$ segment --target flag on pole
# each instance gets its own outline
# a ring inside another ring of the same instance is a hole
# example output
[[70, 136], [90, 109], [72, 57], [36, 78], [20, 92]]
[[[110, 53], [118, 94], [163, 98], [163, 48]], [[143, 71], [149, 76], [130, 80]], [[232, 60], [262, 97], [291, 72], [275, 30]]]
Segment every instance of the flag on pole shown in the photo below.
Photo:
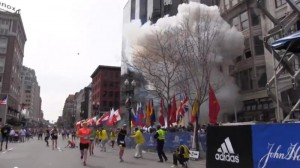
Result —
[[164, 119], [165, 121], [164, 116], [164, 100], [165, 99], [161, 98], [160, 107], [160, 113], [159, 122], [162, 127], [163, 125], [164, 127], [165, 123]]
[[146, 127], [149, 127], [151, 124], [151, 115], [150, 117], [151, 109], [150, 108], [151, 104], [149, 99], [148, 104], [146, 107]]
[[110, 115], [110, 114], [111, 113], [107, 112], [105, 113], [96, 121], [96, 125], [100, 125], [105, 123], [104, 122], [108, 120]]
[[176, 110], [177, 112], [176, 101], [175, 96], [173, 96], [171, 108], [169, 118], [169, 125], [171, 125], [171, 124], [176, 122]]
[[189, 97], [185, 96], [184, 100], [180, 100], [178, 108], [176, 114], [177, 114], [177, 118], [176, 116], [177, 120], [176, 119], [177, 123], [177, 124], [181, 123], [185, 114], [185, 105], [186, 107], [188, 102], [188, 98]]
[[113, 125], [114, 115], [114, 109], [111, 109], [109, 117], [107, 123], [107, 125]]
[[200, 103], [198, 99], [198, 94], [194, 100], [193, 107], [192, 106], [191, 121], [192, 123], [196, 121], [196, 119], [198, 116], [199, 109], [200, 105]]
[[151, 107], [150, 105], [151, 109], [150, 107], [150, 112], [151, 126], [153, 126], [156, 121], [156, 117], [153, 103], [153, 99], [151, 99]]
[[145, 119], [144, 115], [145, 117], [144, 112], [141, 102], [139, 105], [138, 116], [138, 125], [142, 127], [144, 127], [145, 124], [144, 117]]
[[131, 117], [132, 115], [131, 120], [131, 127], [136, 127], [137, 125], [137, 121], [136, 123], [137, 119], [137, 115], [133, 108], [131, 108]]
[[7, 96], [4, 97], [4, 98], [0, 100], [0, 105], [6, 105], [7, 103]]
[[213, 124], [216, 124], [218, 116], [220, 110], [220, 106], [216, 97], [214, 91], [211, 86], [210, 84], [209, 87], [209, 122]]

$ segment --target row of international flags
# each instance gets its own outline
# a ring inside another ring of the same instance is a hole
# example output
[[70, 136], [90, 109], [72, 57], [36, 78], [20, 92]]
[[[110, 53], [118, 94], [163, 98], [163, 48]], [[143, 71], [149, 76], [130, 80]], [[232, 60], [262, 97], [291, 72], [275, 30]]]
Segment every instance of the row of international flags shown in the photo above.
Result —
[[[173, 97], [170, 104], [169, 103], [166, 109], [164, 103], [164, 98], [161, 98], [160, 103], [160, 112], [155, 114], [153, 99], [149, 99], [147, 103], [143, 106], [141, 102], [137, 104], [135, 108], [131, 108], [129, 112], [128, 112], [131, 117], [131, 127], [149, 127], [153, 126], [157, 122], [163, 126], [167, 126], [167, 127], [171, 126], [175, 123], [178, 124], [182, 123], [184, 117], [187, 112], [188, 114], [188, 107], [189, 99], [186, 95], [183, 99], [181, 97], [177, 106], [175, 95]], [[87, 120], [91, 124], [98, 125], [102, 124], [103, 125], [113, 125], [117, 123], [117, 122], [121, 120], [121, 109], [116, 110], [112, 109], [110, 110], [112, 111], [104, 113], [101, 117], [97, 116]], [[217, 121], [217, 119], [220, 109], [220, 105], [211, 86], [209, 84], [209, 122], [214, 125]], [[194, 100], [191, 112], [191, 118], [188, 120], [194, 123], [198, 117], [200, 109], [200, 102], [197, 97]], [[157, 114], [160, 116], [156, 117]], [[76, 123], [79, 124], [80, 122]]]

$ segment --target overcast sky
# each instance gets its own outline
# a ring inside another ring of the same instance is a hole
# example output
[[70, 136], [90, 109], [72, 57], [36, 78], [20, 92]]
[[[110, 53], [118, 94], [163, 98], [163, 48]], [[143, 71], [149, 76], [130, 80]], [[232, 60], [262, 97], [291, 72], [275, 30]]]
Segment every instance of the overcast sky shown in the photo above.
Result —
[[42, 108], [44, 112], [44, 119], [57, 121], [58, 116], [62, 114], [63, 107], [65, 100], [69, 94], [73, 94], [88, 85], [91, 81], [90, 76], [99, 64], [104, 65], [121, 66], [121, 44], [123, 7], [128, 0], [7, 0], [2, 2], [8, 4], [16, 8], [21, 9], [21, 15], [27, 38], [23, 63], [26, 66], [35, 70], [38, 82], [41, 88]]

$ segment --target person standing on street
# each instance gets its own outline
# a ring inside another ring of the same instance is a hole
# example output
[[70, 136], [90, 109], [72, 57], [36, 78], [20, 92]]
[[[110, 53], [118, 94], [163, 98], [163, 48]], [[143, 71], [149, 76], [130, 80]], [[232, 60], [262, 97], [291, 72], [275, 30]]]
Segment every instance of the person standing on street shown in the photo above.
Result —
[[101, 133], [101, 137], [102, 137], [100, 148], [101, 146], [101, 151], [106, 152], [106, 146], [105, 146], [108, 140], [108, 138], [107, 131], [103, 128], [100, 129]]
[[8, 145], [9, 135], [11, 128], [6, 124], [5, 123], [4, 127], [1, 128], [2, 139], [1, 142], [0, 151], [2, 151], [3, 147], [2, 149], [3, 143], [4, 140], [6, 144], [5, 143], [5, 148], [7, 151]]
[[126, 128], [127, 126], [125, 123], [122, 128], [119, 130], [117, 139], [117, 143], [119, 147], [119, 156], [120, 162], [124, 162], [123, 157], [124, 151], [126, 146], [125, 139], [125, 138], [127, 134]]
[[116, 135], [114, 130], [111, 130], [110, 135], [111, 147], [114, 148], [115, 141], [116, 139]]
[[135, 150], [136, 148], [136, 152], [134, 156], [136, 158], [142, 158], [142, 147], [144, 143], [144, 137], [141, 131], [137, 128], [135, 128], [135, 132], [133, 136], [131, 136], [135, 139], [136, 145]]
[[165, 160], [165, 162], [168, 160], [163, 150], [164, 146], [165, 136], [166, 132], [162, 129], [161, 130], [161, 126], [159, 124], [157, 127], [157, 130], [154, 136], [154, 137], [157, 141], [157, 151], [159, 159], [158, 163], [159, 162], [163, 162], [163, 157]]
[[58, 135], [58, 131], [56, 127], [55, 127], [51, 130], [51, 134], [52, 146], [53, 151], [55, 147], [56, 150], [57, 148], [57, 143]]
[[45, 132], [45, 138], [44, 139], [46, 143], [46, 146], [49, 147], [49, 142], [48, 141], [50, 137], [50, 132], [48, 128], [47, 128]]
[[79, 158], [83, 159], [83, 165], [86, 166], [87, 156], [87, 152], [89, 148], [89, 144], [91, 131], [88, 127], [87, 124], [87, 122], [83, 122], [82, 126], [84, 126], [77, 131], [77, 135], [80, 139], [80, 147], [81, 157]]

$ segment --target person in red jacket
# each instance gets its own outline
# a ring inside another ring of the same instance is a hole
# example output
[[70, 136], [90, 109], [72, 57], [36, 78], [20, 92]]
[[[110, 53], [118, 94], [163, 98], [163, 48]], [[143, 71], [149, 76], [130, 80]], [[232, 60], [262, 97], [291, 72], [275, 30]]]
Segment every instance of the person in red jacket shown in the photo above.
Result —
[[89, 146], [90, 136], [91, 130], [88, 128], [87, 123], [88, 122], [83, 122], [82, 126], [84, 126], [77, 131], [77, 135], [80, 139], [80, 147], [81, 155], [81, 159], [83, 159], [83, 165], [86, 166], [87, 154], [87, 153]]

